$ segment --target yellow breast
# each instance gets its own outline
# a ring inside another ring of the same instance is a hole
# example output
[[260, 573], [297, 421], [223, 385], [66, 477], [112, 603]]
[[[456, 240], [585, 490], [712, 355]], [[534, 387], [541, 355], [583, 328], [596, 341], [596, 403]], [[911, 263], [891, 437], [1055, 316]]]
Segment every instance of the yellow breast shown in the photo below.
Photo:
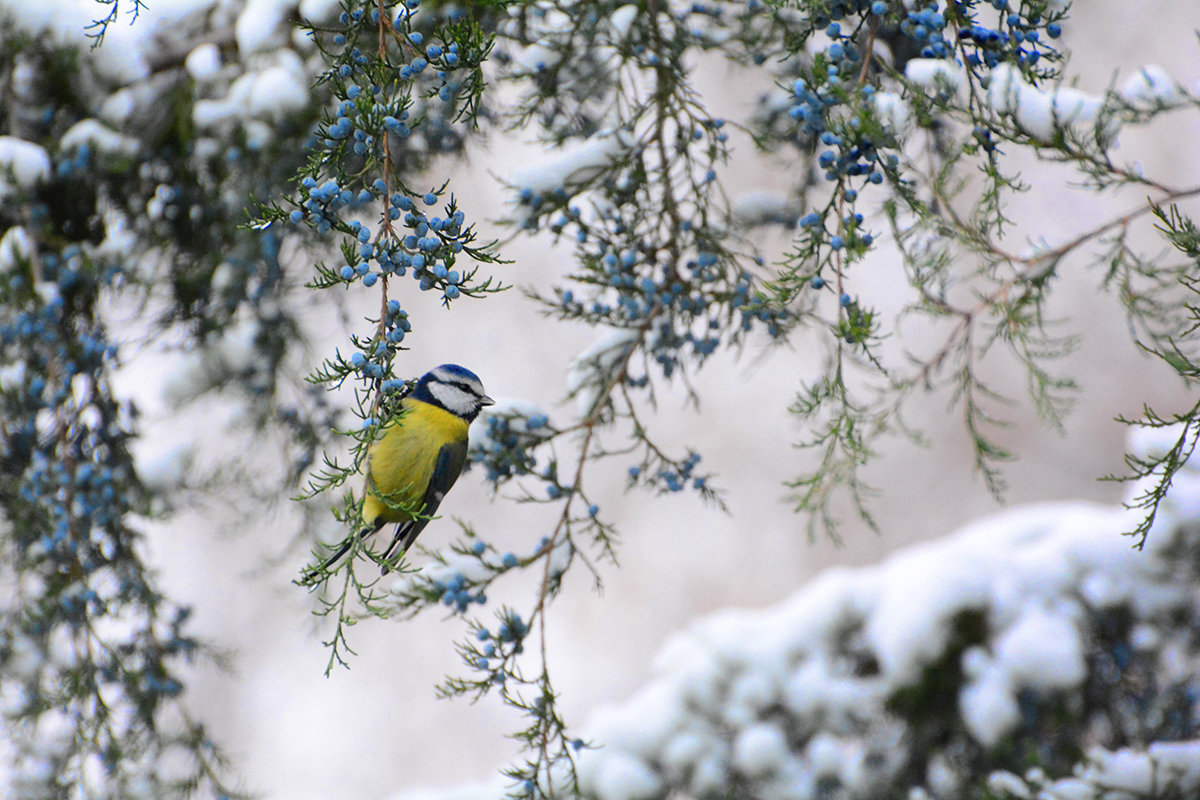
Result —
[[466, 441], [468, 434], [468, 423], [455, 415], [428, 403], [408, 398], [403, 403], [404, 412], [398, 419], [385, 427], [368, 451], [368, 482], [363, 507], [363, 521], [370, 527], [381, 517], [388, 522], [403, 522], [413, 519], [413, 514], [403, 510], [408, 509], [419, 512], [440, 450], [445, 444]]

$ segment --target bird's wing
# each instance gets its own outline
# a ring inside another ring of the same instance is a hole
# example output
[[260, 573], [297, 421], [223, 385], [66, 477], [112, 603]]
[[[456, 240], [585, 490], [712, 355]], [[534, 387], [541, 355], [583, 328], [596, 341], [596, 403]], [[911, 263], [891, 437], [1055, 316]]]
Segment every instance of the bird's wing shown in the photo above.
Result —
[[383, 556], [384, 561], [390, 560], [394, 555], [401, 555], [406, 552], [435, 513], [445, 495], [457, 480], [465, 464], [467, 452], [467, 440], [445, 444], [440, 449], [424, 496], [421, 514], [422, 518], [399, 524], [392, 542]]

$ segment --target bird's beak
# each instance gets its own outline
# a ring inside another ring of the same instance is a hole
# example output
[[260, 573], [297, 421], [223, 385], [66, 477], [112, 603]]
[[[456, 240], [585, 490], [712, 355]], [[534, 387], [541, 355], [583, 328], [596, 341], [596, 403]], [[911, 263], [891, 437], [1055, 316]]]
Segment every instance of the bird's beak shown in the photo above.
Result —
[[488, 396], [484, 395], [479, 400], [479, 404], [484, 407], [494, 405], [495, 401]]

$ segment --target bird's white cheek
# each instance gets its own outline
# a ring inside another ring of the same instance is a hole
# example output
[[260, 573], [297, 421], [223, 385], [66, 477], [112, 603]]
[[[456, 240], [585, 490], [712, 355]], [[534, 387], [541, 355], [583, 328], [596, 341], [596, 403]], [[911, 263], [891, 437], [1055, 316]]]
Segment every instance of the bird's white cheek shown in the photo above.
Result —
[[466, 415], [476, 408], [476, 400], [470, 394], [454, 386], [440, 383], [431, 383], [428, 388], [430, 393], [444, 408], [457, 415]]

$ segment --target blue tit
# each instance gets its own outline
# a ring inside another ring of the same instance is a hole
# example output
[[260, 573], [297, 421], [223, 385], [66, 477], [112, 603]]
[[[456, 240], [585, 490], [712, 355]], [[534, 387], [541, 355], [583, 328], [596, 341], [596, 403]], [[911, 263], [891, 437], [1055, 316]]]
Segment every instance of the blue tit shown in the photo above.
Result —
[[[384, 575], [388, 570], [387, 563], [405, 553], [425, 527], [460, 474], [466, 461], [469, 426], [483, 408], [495, 402], [484, 393], [481, 381], [473, 372], [454, 364], [444, 364], [422, 375], [410, 394], [402, 398], [400, 409], [394, 420], [386, 424], [368, 450], [366, 468], [366, 488], [362, 514], [365, 527], [358, 536], [365, 538], [377, 532], [389, 523], [398, 523], [393, 539], [382, 555]], [[324, 563], [329, 567], [352, 546], [351, 539]]]

